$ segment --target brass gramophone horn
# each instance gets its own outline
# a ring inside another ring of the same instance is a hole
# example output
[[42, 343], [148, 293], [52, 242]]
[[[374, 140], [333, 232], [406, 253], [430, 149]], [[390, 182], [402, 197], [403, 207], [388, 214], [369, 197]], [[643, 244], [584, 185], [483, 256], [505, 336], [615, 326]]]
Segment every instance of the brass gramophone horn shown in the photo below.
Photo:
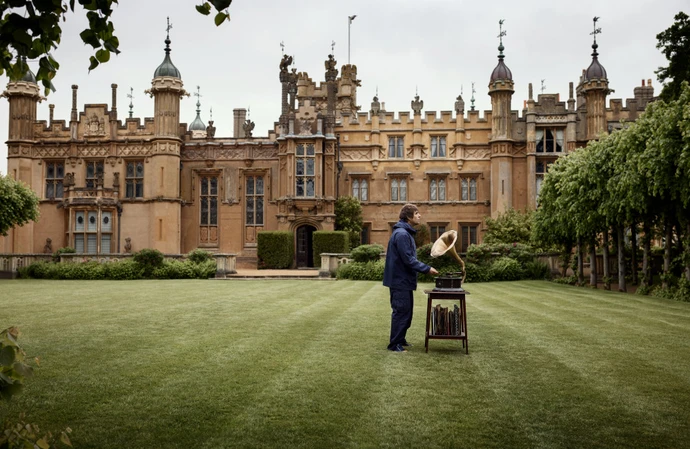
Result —
[[463, 261], [457, 253], [455, 248], [455, 244], [457, 240], [457, 231], [453, 230], [449, 230], [442, 234], [434, 243], [431, 250], [431, 257], [439, 257], [448, 252], [459, 262], [462, 268], [462, 282], [464, 282], [466, 275], [465, 263]]

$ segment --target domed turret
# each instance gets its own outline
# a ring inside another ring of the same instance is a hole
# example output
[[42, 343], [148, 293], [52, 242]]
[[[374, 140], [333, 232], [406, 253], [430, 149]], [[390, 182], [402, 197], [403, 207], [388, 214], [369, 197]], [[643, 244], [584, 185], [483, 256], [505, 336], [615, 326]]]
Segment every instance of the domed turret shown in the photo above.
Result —
[[154, 73], [154, 78], [161, 77], [171, 77], [181, 79], [181, 75], [180, 72], [172, 62], [170, 56], [170, 43], [169, 34], [168, 34], [165, 41], [166, 45], [165, 52], [166, 54], [163, 62], [157, 68]]
[[27, 62], [26, 61], [26, 57], [22, 57], [22, 61], [27, 67], [26, 71], [20, 81], [23, 81], [35, 84], [37, 84], [37, 82], [36, 78], [34, 74], [28, 66]]
[[189, 126], [188, 130], [192, 133], [192, 137], [206, 137], [206, 126], [203, 122], [200, 116], [200, 99], [201, 95], [199, 86], [197, 86], [197, 92], [193, 95], [197, 96], [196, 111], [196, 117]]
[[498, 48], [499, 52], [498, 58], [499, 60], [498, 64], [493, 71], [491, 75], [490, 82], [491, 83], [498, 80], [505, 81], [513, 81], [511, 70], [505, 65], [503, 52], [504, 48], [502, 41]]
[[591, 64], [585, 72], [584, 79], [585, 82], [590, 80], [599, 79], [607, 79], [607, 73], [605, 69], [598, 60], [598, 54], [597, 50], [598, 46], [595, 41], [592, 46], [593, 50], [592, 56], [593, 58]]

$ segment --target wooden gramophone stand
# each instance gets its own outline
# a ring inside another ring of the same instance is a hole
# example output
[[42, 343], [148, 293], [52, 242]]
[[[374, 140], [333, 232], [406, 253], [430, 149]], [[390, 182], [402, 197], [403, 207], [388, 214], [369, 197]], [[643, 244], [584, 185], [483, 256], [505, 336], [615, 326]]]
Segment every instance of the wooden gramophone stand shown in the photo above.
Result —
[[[425, 342], [425, 351], [428, 352], [428, 343], [429, 339], [438, 339], [461, 340], [463, 346], [466, 350], [466, 354], [470, 353], [467, 335], [466, 306], [465, 295], [470, 293], [466, 291], [439, 291], [435, 290], [423, 290], [428, 297], [427, 306]], [[444, 300], [459, 301], [460, 314], [459, 327], [459, 334], [453, 335], [436, 335], [430, 333], [431, 325], [431, 319], [432, 303], [436, 300]]]

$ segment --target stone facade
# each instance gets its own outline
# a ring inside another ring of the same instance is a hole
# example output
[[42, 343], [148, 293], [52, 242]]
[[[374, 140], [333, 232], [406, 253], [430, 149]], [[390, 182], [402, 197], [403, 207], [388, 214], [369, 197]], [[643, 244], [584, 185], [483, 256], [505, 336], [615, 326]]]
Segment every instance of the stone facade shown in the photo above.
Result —
[[112, 105], [88, 104], [77, 110], [78, 86], [74, 86], [70, 121], [51, 118], [48, 122], [35, 120], [40, 88], [30, 78], [9, 84], [3, 95], [9, 100], [8, 174], [29, 184], [40, 196], [40, 221], [13, 230], [0, 242], [0, 253], [42, 253], [49, 238], [53, 249], [71, 245], [80, 252], [101, 254], [134, 252], [143, 248], [155, 248], [169, 254], [185, 253], [200, 247], [216, 252], [238, 254], [240, 264], [255, 259], [257, 233], [263, 230], [287, 230], [295, 232], [296, 266], [319, 265], [311, 257], [312, 231], [335, 229], [334, 203], [338, 196], [355, 195], [362, 201], [365, 226], [364, 241], [385, 245], [403, 203], [416, 203], [434, 238], [449, 229], [458, 229], [461, 248], [481, 241], [486, 218], [511, 209], [535, 209], [541, 180], [553, 161], [620, 125], [622, 120], [635, 120], [653, 98], [652, 81], [635, 89], [634, 99], [608, 101], [608, 80], [595, 52], [591, 64], [565, 102], [555, 94], [530, 95], [520, 112], [512, 108], [514, 84], [500, 47], [499, 61], [487, 85], [493, 108], [481, 115], [457, 96], [455, 111], [426, 111], [418, 95], [411, 99], [411, 111], [389, 112], [376, 96], [365, 113], [357, 102], [357, 66], [344, 64], [339, 71], [332, 55], [325, 62], [324, 81], [317, 83], [305, 73], [292, 68], [292, 59], [286, 55], [280, 63], [281, 115], [266, 137], [253, 137], [253, 124], [243, 109], [235, 109], [233, 137], [215, 137], [215, 127], [190, 131], [180, 120], [180, 99], [188, 94], [166, 48], [165, 62], [156, 70], [149, 93], [155, 100], [154, 118], [117, 118], [116, 85], [112, 85]]

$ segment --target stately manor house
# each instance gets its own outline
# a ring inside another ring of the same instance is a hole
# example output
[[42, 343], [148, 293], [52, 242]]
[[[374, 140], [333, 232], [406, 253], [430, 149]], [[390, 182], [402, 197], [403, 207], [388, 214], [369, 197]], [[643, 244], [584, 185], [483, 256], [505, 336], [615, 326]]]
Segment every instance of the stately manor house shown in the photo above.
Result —
[[610, 92], [607, 74], [598, 57], [596, 41], [590, 59], [583, 48], [583, 70], [575, 87], [571, 82], [569, 98], [562, 101], [557, 94], [531, 94], [525, 104], [513, 105], [514, 81], [500, 45], [496, 68], [486, 74], [492, 109], [481, 116], [460, 97], [448, 99], [453, 111], [427, 111], [418, 95], [411, 99], [411, 111], [388, 112], [376, 96], [364, 108], [358, 104], [357, 90], [360, 85], [355, 64], [338, 67], [332, 54], [325, 61], [324, 81], [314, 81], [306, 72], [298, 72], [287, 54], [276, 66], [277, 81], [282, 84], [281, 113], [269, 135], [255, 136], [245, 109], [234, 109], [233, 137], [216, 137], [212, 120], [207, 127], [198, 116], [189, 126], [180, 119], [180, 100], [186, 96], [182, 76], [171, 60], [169, 37], [162, 63], [153, 72], [149, 93], [155, 100], [153, 118], [119, 118], [116, 102], [117, 85], [112, 85], [112, 104], [78, 104], [78, 86], [74, 85], [70, 120], [54, 118], [52, 104], [48, 122], [36, 119], [40, 93], [34, 75], [28, 71], [22, 80], [9, 83], [3, 95], [9, 102], [8, 175], [27, 183], [40, 197], [40, 221], [14, 229], [0, 241], [0, 253], [43, 253], [70, 245], [80, 253], [102, 255], [131, 252], [151, 247], [168, 254], [182, 254], [201, 247], [213, 252], [237, 254], [239, 264], [255, 262], [257, 233], [266, 230], [289, 230], [295, 234], [295, 267], [319, 265], [311, 256], [312, 232], [335, 229], [334, 203], [339, 196], [352, 195], [362, 202], [365, 227], [362, 242], [386, 244], [402, 203], [417, 203], [433, 238], [450, 229], [458, 230], [461, 250], [482, 240], [486, 219], [509, 209], [535, 209], [543, 176], [555, 160], [627, 121], [635, 120], [653, 97], [651, 81], [634, 89], [634, 99], [606, 101]]

